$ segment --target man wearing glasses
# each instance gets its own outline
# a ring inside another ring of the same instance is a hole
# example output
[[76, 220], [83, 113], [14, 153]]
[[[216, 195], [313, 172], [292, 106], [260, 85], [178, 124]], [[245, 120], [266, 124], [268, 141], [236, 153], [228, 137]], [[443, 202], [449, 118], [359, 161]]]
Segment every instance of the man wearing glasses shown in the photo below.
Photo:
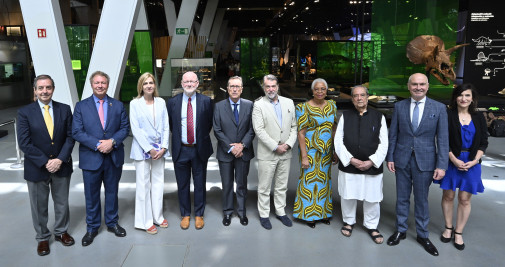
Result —
[[195, 228], [198, 230], [204, 228], [204, 221], [203, 217], [206, 203], [206, 178], [208, 158], [213, 154], [213, 150], [209, 134], [212, 128], [213, 110], [210, 98], [196, 92], [199, 84], [197, 75], [193, 72], [186, 72], [182, 78], [183, 93], [171, 98], [167, 103], [167, 108], [169, 119], [169, 124], [171, 132], [171, 142], [172, 156], [178, 189], [178, 194], [181, 216], [182, 216], [180, 227], [184, 230], [189, 229], [191, 210], [190, 187], [191, 176], [193, 176], [194, 192]]
[[221, 176], [223, 196], [222, 195], [224, 217], [222, 222], [224, 226], [229, 226], [234, 209], [234, 199], [233, 197], [234, 179], [236, 183], [237, 212], [240, 219], [240, 223], [244, 226], [248, 224], [245, 205], [247, 194], [247, 178], [249, 171], [250, 161], [254, 156], [252, 141], [255, 135], [252, 126], [252, 115], [253, 103], [247, 99], [240, 98], [243, 86], [242, 78], [238, 76], [234, 76], [229, 79], [227, 89], [229, 98], [223, 100], [216, 104], [213, 123], [214, 133], [218, 141], [217, 152], [216, 156], [219, 162], [219, 167]]

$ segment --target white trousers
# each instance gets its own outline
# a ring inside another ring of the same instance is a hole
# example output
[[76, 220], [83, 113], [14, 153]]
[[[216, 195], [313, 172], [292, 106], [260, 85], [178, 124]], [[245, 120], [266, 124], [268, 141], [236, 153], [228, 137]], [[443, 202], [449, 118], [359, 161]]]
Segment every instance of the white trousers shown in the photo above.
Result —
[[[380, 202], [371, 202], [363, 201], [363, 208], [364, 220], [363, 225], [368, 229], [377, 229], [380, 217]], [[357, 199], [347, 199], [341, 198], [341, 203], [342, 217], [344, 222], [350, 225], [356, 224], [356, 217]]]
[[276, 215], [281, 216], [285, 215], [287, 185], [291, 159], [277, 159], [273, 160], [258, 160], [258, 210], [261, 218], [268, 218], [270, 211], [270, 195], [272, 182], [275, 178], [274, 185], [274, 203]]
[[135, 211], [135, 220], [134, 227], [141, 229], [149, 229], [154, 223], [160, 225], [164, 219], [162, 212], [163, 208], [164, 175], [165, 158], [161, 158], [157, 160], [150, 159], [146, 160], [134, 161], [136, 172], [136, 188]]

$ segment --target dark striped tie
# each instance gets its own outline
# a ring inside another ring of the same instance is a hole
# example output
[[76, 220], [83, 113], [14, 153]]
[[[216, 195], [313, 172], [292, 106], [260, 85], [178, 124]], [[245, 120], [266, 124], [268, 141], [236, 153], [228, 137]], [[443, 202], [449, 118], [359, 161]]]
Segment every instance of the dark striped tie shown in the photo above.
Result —
[[188, 98], [187, 115], [187, 140], [188, 144], [193, 144], [194, 142], [194, 136], [193, 117], [193, 111], [191, 101], [191, 97]]

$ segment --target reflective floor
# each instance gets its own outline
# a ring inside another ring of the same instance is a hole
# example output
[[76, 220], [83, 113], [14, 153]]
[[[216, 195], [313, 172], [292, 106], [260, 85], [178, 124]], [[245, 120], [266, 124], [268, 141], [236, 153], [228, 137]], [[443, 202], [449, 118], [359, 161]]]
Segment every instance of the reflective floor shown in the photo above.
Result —
[[[472, 198], [472, 213], [464, 231], [465, 251], [458, 251], [450, 244], [440, 243], [439, 236], [444, 226], [440, 203], [442, 191], [436, 185], [432, 185], [429, 198], [430, 202], [431, 221], [429, 227], [431, 238], [441, 255], [433, 258], [415, 240], [416, 234], [412, 207], [407, 238], [395, 247], [374, 244], [362, 227], [356, 227], [350, 239], [341, 235], [339, 230], [342, 225], [338, 193], [336, 188], [337, 168], [332, 168], [334, 216], [330, 225], [317, 224], [315, 230], [296, 220], [291, 229], [284, 226], [271, 214], [273, 229], [269, 231], [260, 226], [256, 205], [257, 197], [257, 162], [253, 158], [249, 175], [249, 193], [247, 207], [249, 226], [241, 226], [236, 215], [228, 227], [222, 226], [221, 195], [221, 183], [216, 159], [211, 157], [208, 167], [207, 198], [204, 229], [195, 231], [193, 219], [189, 230], [180, 230], [176, 186], [172, 163], [167, 161], [165, 176], [164, 214], [170, 225], [153, 236], [133, 228], [134, 215], [135, 182], [134, 168], [131, 160], [127, 158], [120, 184], [119, 203], [120, 224], [127, 230], [127, 237], [119, 238], [101, 228], [93, 244], [83, 248], [80, 243], [86, 229], [82, 173], [77, 166], [79, 159], [76, 145], [73, 152], [74, 166], [69, 199], [71, 216], [69, 233], [77, 240], [73, 247], [65, 247], [51, 239], [50, 243], [51, 253], [43, 258], [36, 254], [37, 244], [32, 224], [27, 188], [22, 169], [12, 169], [10, 165], [16, 162], [15, 143], [13, 125], [1, 127], [10, 131], [9, 135], [0, 139], [0, 239], [0, 266], [214, 266], [503, 266], [505, 237], [503, 230], [505, 216], [505, 138], [490, 138], [490, 145], [483, 162], [483, 177], [485, 192]], [[395, 178], [386, 169], [384, 177], [384, 199], [381, 205], [381, 217], [379, 229], [386, 238], [394, 232], [395, 216]], [[290, 180], [288, 185], [287, 214], [291, 216], [299, 172], [298, 156], [295, 154], [291, 162]], [[0, 110], [0, 122], [15, 118], [17, 109]], [[361, 205], [358, 205], [358, 226], [362, 223]], [[50, 206], [50, 229], [54, 221], [54, 211]], [[131, 142], [130, 136], [126, 141], [127, 156]]]

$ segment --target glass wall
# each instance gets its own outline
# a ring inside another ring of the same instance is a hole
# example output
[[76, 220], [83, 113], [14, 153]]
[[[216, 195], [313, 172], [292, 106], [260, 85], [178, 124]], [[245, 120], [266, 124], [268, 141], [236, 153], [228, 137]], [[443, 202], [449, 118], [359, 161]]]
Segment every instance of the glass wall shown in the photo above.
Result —
[[244, 85], [249, 85], [250, 81], [255, 82], [260, 79], [265, 75], [270, 73], [271, 63], [271, 57], [270, 38], [259, 38], [241, 38], [240, 45], [240, 75], [244, 81]]
[[[407, 1], [390, 0], [386, 1], [374, 1], [372, 8], [372, 40], [374, 44], [375, 58], [371, 65], [370, 76], [370, 89], [380, 95], [395, 95], [408, 98], [407, 82], [409, 75], [418, 72], [425, 73], [425, 65], [416, 65], [410, 62], [406, 56], [406, 47], [409, 42], [419, 35], [436, 35], [444, 41], [446, 50], [456, 45], [459, 0], [435, 0], [431, 1], [413, 0]], [[430, 74], [429, 79], [430, 85], [429, 96], [438, 99], [449, 99], [453, 84], [445, 86]], [[460, 51], [453, 53], [451, 58], [453, 62], [455, 57]]]
[[91, 53], [90, 26], [77, 26], [72, 25], [70, 26], [65, 26], [65, 32], [69, 49], [70, 57], [72, 61], [72, 65], [79, 99], [81, 99], [82, 94], [90, 61]]

